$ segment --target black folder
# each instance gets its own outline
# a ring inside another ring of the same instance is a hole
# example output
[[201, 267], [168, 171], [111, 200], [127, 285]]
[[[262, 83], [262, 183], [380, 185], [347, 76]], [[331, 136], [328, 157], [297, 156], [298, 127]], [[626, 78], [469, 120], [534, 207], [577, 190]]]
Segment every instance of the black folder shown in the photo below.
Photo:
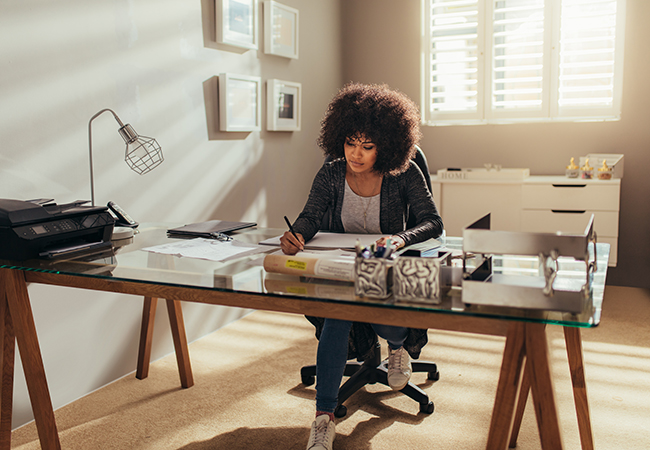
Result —
[[213, 238], [221, 233], [226, 233], [245, 228], [252, 227], [258, 225], [254, 222], [243, 222], [215, 220], [210, 220], [210, 221], [195, 223], [176, 228], [166, 230], [169, 237], [189, 238], [196, 237]]

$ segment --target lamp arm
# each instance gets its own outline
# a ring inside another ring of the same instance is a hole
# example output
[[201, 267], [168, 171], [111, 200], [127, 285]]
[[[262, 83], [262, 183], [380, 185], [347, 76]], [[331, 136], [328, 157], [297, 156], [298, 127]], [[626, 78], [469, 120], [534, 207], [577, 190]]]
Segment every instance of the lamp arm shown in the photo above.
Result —
[[90, 179], [91, 193], [91, 202], [92, 206], [95, 206], [94, 189], [93, 159], [92, 158], [92, 132], [91, 125], [93, 120], [105, 112], [111, 112], [113, 116], [122, 129], [124, 125], [115, 112], [110, 109], [106, 108], [98, 112], [93, 116], [91, 118], [88, 125], [89, 152]]

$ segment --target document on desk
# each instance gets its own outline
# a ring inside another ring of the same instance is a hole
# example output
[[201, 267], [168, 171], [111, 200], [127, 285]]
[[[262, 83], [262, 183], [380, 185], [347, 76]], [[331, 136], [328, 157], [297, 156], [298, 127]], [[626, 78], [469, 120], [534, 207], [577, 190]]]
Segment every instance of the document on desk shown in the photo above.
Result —
[[[325, 232], [319, 231], [305, 246], [305, 250], [324, 250], [335, 249], [354, 250], [356, 242], [358, 239], [363, 247], [369, 246], [386, 235], [378, 234], [361, 234]], [[411, 245], [402, 250], [412, 249], [421, 251], [423, 253], [440, 247], [442, 242], [432, 238], [425, 241]], [[259, 242], [260, 245], [280, 246], [280, 236], [279, 236]]]
[[143, 248], [144, 251], [156, 253], [167, 254], [184, 257], [210, 260], [213, 261], [224, 261], [231, 258], [251, 255], [269, 251], [268, 247], [240, 242], [236, 240], [226, 241], [221, 241], [213, 239], [197, 238], [196, 239], [184, 240], [152, 247]]
[[[305, 245], [305, 249], [312, 250], [340, 249], [351, 250], [355, 250], [355, 244], [358, 239], [361, 243], [362, 248], [368, 246], [385, 235], [378, 234], [360, 234], [324, 232], [320, 231]], [[280, 235], [260, 242], [260, 245], [280, 246]]]
[[430, 238], [430, 239], [414, 244], [405, 247], [399, 251], [400, 253], [407, 250], [416, 250], [421, 252], [422, 256], [428, 256], [434, 250], [439, 250], [442, 245], [440, 241], [434, 238]]

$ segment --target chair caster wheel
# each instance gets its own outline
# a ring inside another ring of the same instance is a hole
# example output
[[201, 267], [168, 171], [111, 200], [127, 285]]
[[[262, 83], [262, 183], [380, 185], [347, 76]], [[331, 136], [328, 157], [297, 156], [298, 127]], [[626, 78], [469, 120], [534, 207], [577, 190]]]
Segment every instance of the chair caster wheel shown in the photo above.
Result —
[[439, 372], [437, 371], [435, 372], [429, 372], [428, 375], [428, 380], [437, 381], [439, 380], [440, 376]]
[[315, 382], [315, 377], [313, 376], [302, 376], [301, 378], [302, 384], [306, 385], [304, 386], [309, 386], [314, 384]]
[[432, 414], [434, 411], [434, 406], [433, 402], [430, 401], [426, 404], [420, 404], [420, 412], [428, 414]]
[[347, 413], [347, 407], [343, 405], [340, 405], [335, 409], [334, 414], [335, 417], [340, 418], [344, 417]]

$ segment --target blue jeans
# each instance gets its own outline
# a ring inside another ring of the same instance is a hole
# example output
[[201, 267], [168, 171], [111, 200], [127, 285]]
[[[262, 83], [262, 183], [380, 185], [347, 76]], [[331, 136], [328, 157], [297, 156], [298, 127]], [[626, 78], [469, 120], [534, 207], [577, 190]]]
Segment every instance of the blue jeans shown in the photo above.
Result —
[[[352, 322], [334, 319], [325, 319], [317, 350], [316, 384], [316, 411], [334, 412], [338, 401], [338, 393], [347, 360], [348, 350], [348, 340]], [[394, 350], [400, 348], [406, 340], [409, 328], [372, 324], [374, 331], [381, 337], [387, 340], [390, 348]]]

